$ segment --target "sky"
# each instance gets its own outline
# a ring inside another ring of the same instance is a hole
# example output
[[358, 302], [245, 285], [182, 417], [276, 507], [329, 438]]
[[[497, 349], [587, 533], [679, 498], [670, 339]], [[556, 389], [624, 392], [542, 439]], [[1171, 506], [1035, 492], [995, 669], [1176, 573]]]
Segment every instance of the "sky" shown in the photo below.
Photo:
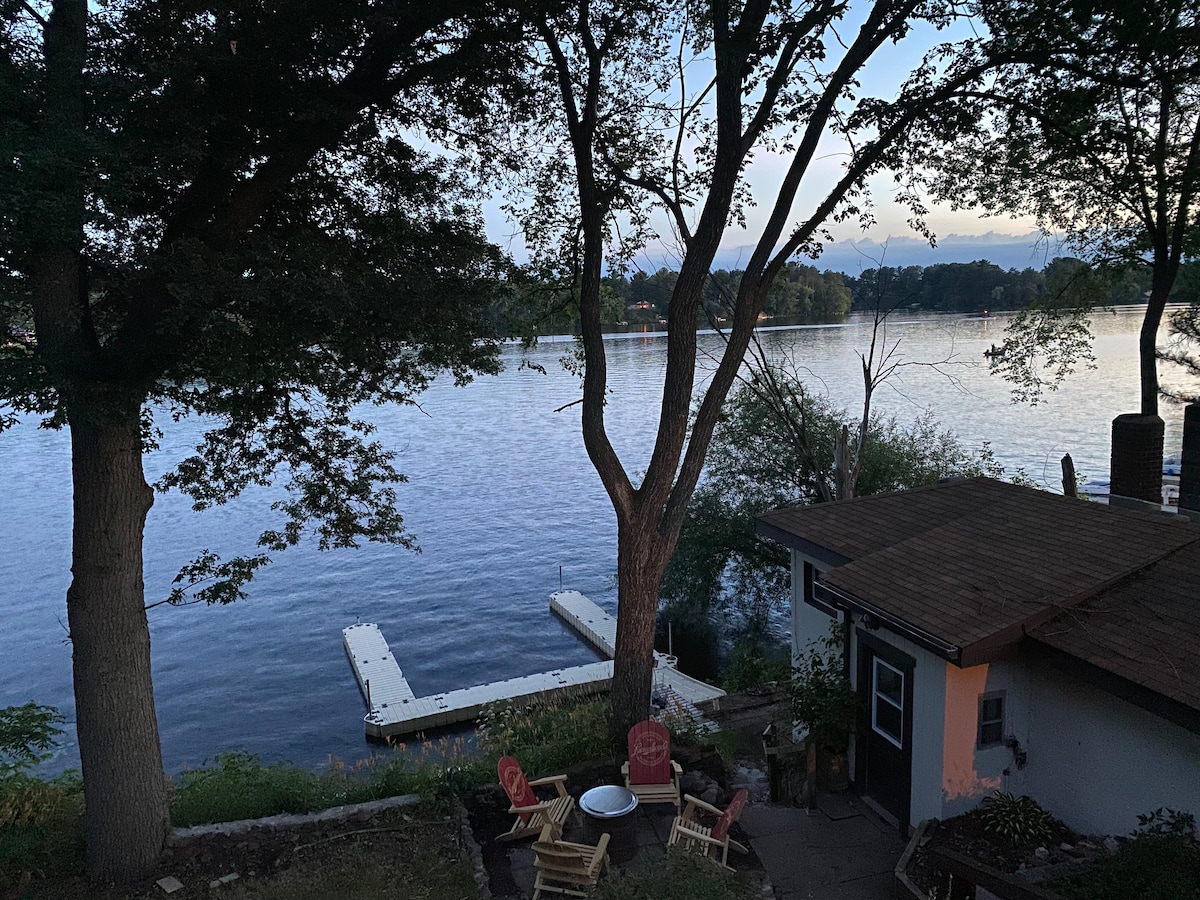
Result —
[[[938, 262], [963, 262], [985, 258], [1005, 268], [1043, 267], [1056, 253], [1036, 236], [1036, 224], [1031, 218], [985, 217], [977, 210], [952, 210], [948, 204], [930, 203], [926, 221], [938, 238], [936, 250], [908, 226], [909, 211], [893, 200], [895, 188], [891, 175], [882, 173], [871, 180], [870, 188], [875, 205], [875, 224], [864, 232], [856, 222], [829, 225], [835, 241], [813, 264], [853, 274], [876, 265], [928, 265]], [[965, 19], [941, 32], [928, 25], [917, 25], [901, 43], [884, 46], [868, 64], [861, 77], [861, 94], [893, 99], [902, 81], [932, 45], [977, 34], [975, 23]], [[759, 151], [746, 174], [756, 204], [746, 210], [746, 228], [728, 227], [714, 267], [734, 268], [747, 259], [771, 209], [771, 200], [788, 163], [787, 157]], [[796, 224], [822, 197], [829, 184], [841, 176], [844, 144], [826, 138], [802, 185], [792, 215]], [[505, 219], [498, 200], [485, 204], [484, 212], [489, 236], [519, 259], [527, 257], [516, 227]], [[678, 268], [678, 252], [667, 242], [648, 246], [636, 263], [642, 269]], [[849, 20], [840, 33], [848, 37], [858, 24]], [[853, 4], [861, 12], [863, 4]]]

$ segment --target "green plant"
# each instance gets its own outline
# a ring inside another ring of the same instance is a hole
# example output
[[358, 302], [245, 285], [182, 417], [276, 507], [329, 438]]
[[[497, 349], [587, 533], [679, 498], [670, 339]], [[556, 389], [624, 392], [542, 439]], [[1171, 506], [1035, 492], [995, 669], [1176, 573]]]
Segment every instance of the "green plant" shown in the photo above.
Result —
[[514, 704], [490, 704], [479, 719], [478, 744], [493, 764], [500, 756], [511, 755], [517, 757], [527, 774], [549, 774], [590, 759], [612, 758], [613, 751], [608, 732], [609, 703], [606, 697], [589, 696], [577, 699], [566, 699], [550, 703]]
[[714, 860], [670, 847], [667, 854], [665, 865], [637, 872], [626, 872], [612, 869], [588, 895], [589, 900], [751, 900], [757, 895], [741, 876], [720, 867]]
[[1138, 816], [1139, 827], [1114, 853], [1077, 872], [1070, 872], [1053, 881], [1050, 887], [1069, 900], [1198, 900], [1200, 896], [1200, 846], [1195, 837], [1195, 820], [1193, 814], [1162, 808]]
[[83, 869], [82, 783], [77, 773], [71, 772], [48, 782], [20, 774], [0, 780], [0, 895], [10, 888], [26, 884], [35, 879], [73, 875]]
[[0, 708], [0, 779], [22, 772], [47, 758], [57, 736], [62, 733], [58, 725], [64, 722], [62, 715], [53, 707], [41, 706], [31, 702], [23, 705]]
[[789, 666], [785, 655], [764, 656], [753, 641], [744, 641], [738, 645], [730, 655], [723, 677], [723, 688], [730, 693], [758, 686], [772, 681], [785, 682], [789, 676]]
[[1028, 796], [1015, 797], [1012, 793], [998, 790], [981, 802], [979, 816], [985, 830], [1002, 838], [1014, 845], [1031, 845], [1044, 843], [1054, 837], [1057, 821]]
[[806, 652], [794, 665], [789, 686], [789, 699], [793, 719], [818, 744], [835, 754], [846, 752], [850, 735], [854, 732], [861, 703], [843, 668], [843, 635], [836, 621], [826, 636], [809, 642]]

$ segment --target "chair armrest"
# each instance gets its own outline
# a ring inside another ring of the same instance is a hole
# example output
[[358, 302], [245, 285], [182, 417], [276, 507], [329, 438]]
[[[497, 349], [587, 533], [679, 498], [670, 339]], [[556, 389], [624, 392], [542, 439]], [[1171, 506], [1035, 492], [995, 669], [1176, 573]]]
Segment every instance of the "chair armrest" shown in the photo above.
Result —
[[537, 812], [547, 810], [553, 805], [553, 801], [543, 801], [533, 805], [520, 807], [510, 806], [509, 811], [510, 814], [517, 814]]
[[626, 779], [628, 782], [629, 770], [629, 762], [627, 761], [622, 764], [621, 769], [621, 773]]
[[567, 775], [561, 775], [547, 776], [539, 779], [527, 781], [531, 787], [547, 785], [548, 784], [565, 782], [567, 779]]
[[681, 765], [672, 759], [671, 764], [673, 771], [676, 776], [681, 776], [683, 771]]
[[531, 787], [545, 786], [552, 784], [554, 785], [560, 798], [565, 798], [569, 795], [565, 787], [565, 782], [568, 776], [562, 775], [548, 776], [528, 782]]
[[728, 843], [730, 847], [731, 847], [744, 854], [749, 853], [749, 849], [735, 840], [729, 839]]
[[685, 799], [689, 805], [703, 809], [718, 816], [723, 815], [724, 811], [704, 801], [689, 794], [685, 794]]
[[588, 869], [589, 878], [599, 871], [605, 860], [610, 839], [610, 834], [606, 832], [601, 835], [601, 837], [595, 848], [595, 853]]

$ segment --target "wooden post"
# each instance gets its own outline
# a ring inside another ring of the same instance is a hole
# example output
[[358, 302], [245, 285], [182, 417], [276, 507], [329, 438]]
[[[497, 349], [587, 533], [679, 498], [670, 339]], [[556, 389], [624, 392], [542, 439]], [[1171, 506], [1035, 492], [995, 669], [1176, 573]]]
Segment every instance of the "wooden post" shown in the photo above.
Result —
[[1068, 453], [1063, 456], [1061, 461], [1062, 471], [1063, 491], [1065, 496], [1072, 497], [1078, 497], [1076, 473], [1071, 455]]

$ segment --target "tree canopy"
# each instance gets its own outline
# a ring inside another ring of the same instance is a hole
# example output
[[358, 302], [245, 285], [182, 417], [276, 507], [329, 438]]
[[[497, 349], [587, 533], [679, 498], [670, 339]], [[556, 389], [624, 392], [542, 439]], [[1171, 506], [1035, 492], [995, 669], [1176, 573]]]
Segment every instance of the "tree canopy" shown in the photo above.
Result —
[[[1148, 305], [1139, 342], [1142, 415], [1157, 413], [1158, 387], [1155, 344], [1164, 309], [1183, 260], [1198, 250], [1196, 191], [1200, 170], [1200, 45], [1196, 5], [1190, 0], [1160, 0], [1134, 5], [1076, 0], [1070, 4], [987, 0], [978, 5], [979, 18], [990, 34], [978, 51], [995, 62], [970, 90], [958, 92], [939, 117], [927, 119], [910, 136], [908, 163], [914, 167], [914, 178], [957, 207], [980, 207], [990, 212], [1034, 215], [1048, 236], [1062, 236], [1079, 257], [1114, 268], [1143, 267], [1150, 271]], [[1062, 310], [1068, 327], [1046, 329], [1071, 341], [1079, 329], [1078, 306], [1049, 305], [1040, 321]]]
[[74, 488], [73, 579], [67, 597], [90, 868], [101, 877], [126, 877], [144, 870], [157, 856], [166, 832], [167, 808], [153, 697], [142, 569], [142, 527], [154, 498], [142, 475], [142, 459], [160, 433], [184, 416], [202, 415], [209, 428], [199, 448], [158, 486], [188, 492], [198, 509], [228, 501], [249, 485], [274, 483], [283, 489], [257, 550], [229, 561], [204, 553], [181, 570], [181, 589], [171, 599], [232, 600], [267, 556], [313, 532], [322, 547], [351, 546], [362, 540], [407, 543], [393, 487], [402, 478], [359, 411], [365, 403], [406, 402], [442, 370], [462, 381], [497, 368], [497, 350], [481, 315], [506, 273], [504, 258], [483, 237], [480, 216], [451, 158], [420, 152], [410, 136], [437, 133], [452, 110], [470, 113], [489, 92], [502, 93], [521, 66], [503, 5], [473, 2], [227, 4], [219, 9], [185, 0], [134, 0], [91, 5], [82, 0], [0, 6], [0, 276], [0, 409], [5, 427], [33, 414], [71, 433]]

